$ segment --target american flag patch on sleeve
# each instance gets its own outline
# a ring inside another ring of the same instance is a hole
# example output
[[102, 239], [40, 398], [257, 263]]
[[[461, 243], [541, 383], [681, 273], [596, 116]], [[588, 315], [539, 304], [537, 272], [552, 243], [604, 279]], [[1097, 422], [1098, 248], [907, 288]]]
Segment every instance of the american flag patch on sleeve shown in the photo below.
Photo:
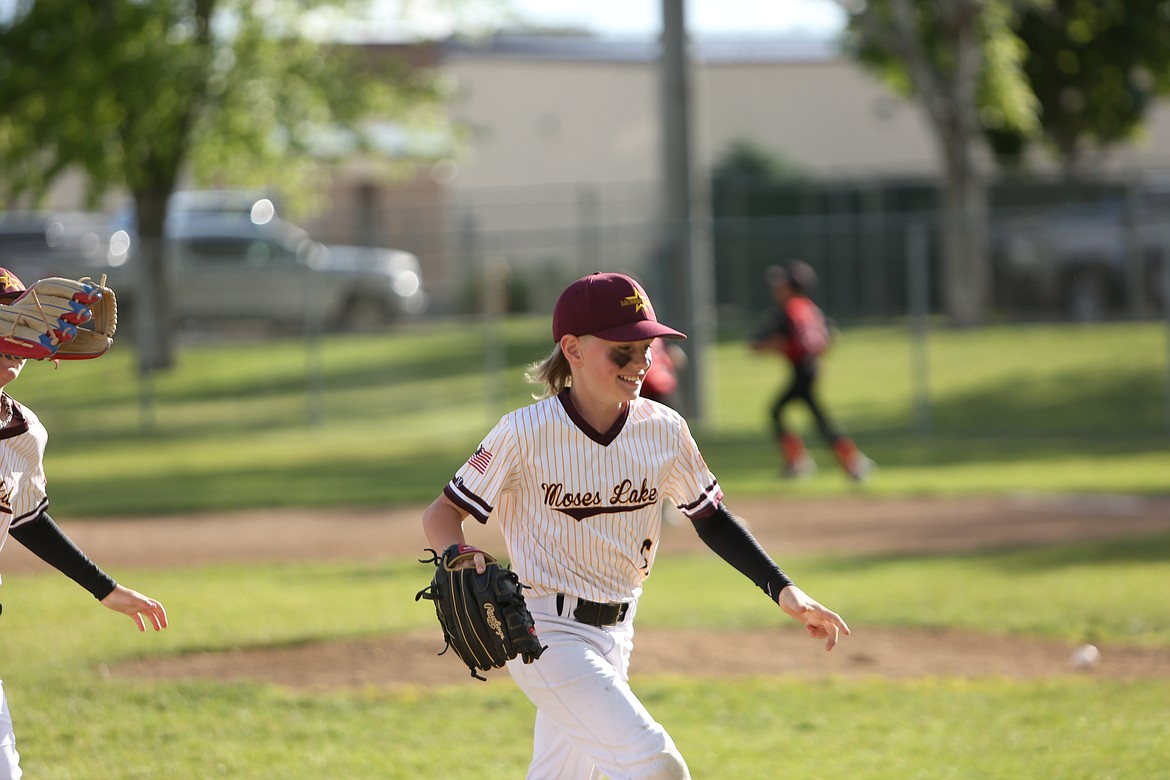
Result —
[[481, 474], [484, 474], [492, 458], [492, 453], [481, 445], [468, 461], [468, 464]]

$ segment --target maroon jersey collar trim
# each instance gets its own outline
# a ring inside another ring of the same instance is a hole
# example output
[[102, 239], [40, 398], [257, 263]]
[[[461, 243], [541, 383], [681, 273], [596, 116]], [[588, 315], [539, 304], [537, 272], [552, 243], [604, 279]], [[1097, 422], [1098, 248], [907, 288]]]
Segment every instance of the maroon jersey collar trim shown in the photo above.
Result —
[[599, 432], [589, 424], [575, 407], [571, 399], [569, 389], [565, 388], [556, 396], [572, 422], [585, 434], [594, 441], [603, 446], [608, 446], [621, 432], [629, 416], [630, 407], [628, 403], [622, 413], [607, 432]]
[[13, 408], [13, 415], [8, 427], [0, 431], [0, 440], [10, 438], [24, 434], [29, 431], [29, 425], [27, 420], [23, 413], [21, 405], [9, 396], [9, 400]]

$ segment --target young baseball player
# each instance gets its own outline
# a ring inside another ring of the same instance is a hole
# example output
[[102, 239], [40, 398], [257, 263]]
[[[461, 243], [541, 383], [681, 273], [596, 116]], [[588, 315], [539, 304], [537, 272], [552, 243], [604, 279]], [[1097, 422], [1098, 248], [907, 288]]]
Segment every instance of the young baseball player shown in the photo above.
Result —
[[531, 590], [527, 600], [545, 651], [533, 664], [509, 662], [510, 674], [537, 708], [530, 779], [572, 778], [689, 778], [688, 768], [671, 738], [633, 693], [627, 681], [638, 600], [658, 551], [662, 518], [659, 502], [670, 501], [693, 523], [700, 538], [831, 649], [848, 629], [843, 619], [798, 589], [727, 509], [718, 482], [707, 467], [684, 420], [669, 407], [640, 397], [639, 390], [651, 362], [650, 343], [655, 337], [686, 338], [681, 333], [658, 322], [646, 293], [632, 278], [616, 273], [596, 273], [574, 282], [558, 298], [553, 317], [554, 350], [529, 376], [544, 387], [541, 401], [504, 416], [423, 515], [423, 527], [432, 548], [466, 543], [462, 525], [468, 515], [483, 523], [493, 514], [500, 524], [513, 568]]
[[801, 435], [784, 425], [783, 414], [788, 404], [799, 399], [805, 404], [813, 416], [821, 437], [832, 449], [842, 469], [854, 481], [863, 481], [874, 468], [873, 462], [859, 451], [852, 439], [840, 431], [829, 418], [817, 396], [820, 357], [829, 345], [829, 333], [822, 312], [809, 297], [816, 285], [816, 272], [807, 264], [796, 260], [787, 267], [775, 266], [769, 268], [766, 275], [775, 305], [769, 317], [750, 342], [751, 348], [758, 352], [771, 352], [781, 354], [791, 367], [791, 378], [786, 388], [781, 391], [770, 408], [773, 429], [784, 463], [782, 474], [788, 478], [804, 477], [816, 471], [816, 463], [806, 450]]
[[[48, 502], [43, 456], [48, 434], [37, 415], [7, 394], [7, 386], [19, 376], [26, 362], [24, 358], [0, 353], [0, 548], [8, 535], [89, 591], [103, 606], [132, 617], [141, 632], [148, 621], [156, 631], [167, 626], [167, 618], [163, 605], [157, 601], [117, 583], [89, 559], [56, 524], [47, 512]], [[22, 776], [8, 704], [0, 682], [0, 780], [13, 780]], [[26, 287], [10, 272], [0, 267], [0, 305], [6, 305]]]

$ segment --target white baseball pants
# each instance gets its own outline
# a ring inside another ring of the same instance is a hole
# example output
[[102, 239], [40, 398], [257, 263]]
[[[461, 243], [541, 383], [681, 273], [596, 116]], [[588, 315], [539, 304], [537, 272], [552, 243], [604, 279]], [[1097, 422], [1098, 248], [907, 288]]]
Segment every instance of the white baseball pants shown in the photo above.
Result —
[[16, 748], [14, 730], [2, 682], [0, 680], [0, 780], [19, 780], [22, 776], [22, 771], [19, 766], [19, 755]]
[[564, 617], [557, 616], [555, 596], [527, 598], [541, 643], [548, 646], [539, 659], [528, 665], [518, 658], [507, 664], [515, 681], [537, 708], [532, 762], [527, 775], [528, 780], [654, 780], [690, 780], [689, 770], [670, 736], [637, 699], [628, 683], [628, 667], [633, 644], [633, 620], [637, 605], [632, 605], [624, 622], [612, 627], [594, 627], [572, 619], [575, 598], [565, 597]]

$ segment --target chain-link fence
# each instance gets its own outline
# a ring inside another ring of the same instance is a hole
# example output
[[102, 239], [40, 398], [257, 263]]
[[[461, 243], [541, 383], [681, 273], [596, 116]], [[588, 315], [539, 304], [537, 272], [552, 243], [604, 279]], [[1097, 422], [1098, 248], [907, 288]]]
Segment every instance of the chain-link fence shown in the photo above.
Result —
[[[701, 223], [691, 227], [697, 251], [709, 253], [715, 289], [709, 291], [718, 332], [733, 339], [754, 328], [771, 303], [765, 273], [768, 266], [800, 258], [819, 273], [816, 301], [842, 326], [909, 322], [923, 340], [927, 323], [946, 322], [939, 214], [939, 182], [931, 179], [888, 179], [817, 181], [720, 180], [715, 181]], [[987, 297], [985, 323], [1078, 322], [1167, 317], [1165, 301], [1170, 299], [1170, 271], [1162, 258], [1170, 257], [1170, 183], [1150, 174], [1140, 179], [1087, 181], [993, 181], [987, 188], [986, 248]], [[670, 311], [668, 293], [678, 289], [660, 214], [661, 193], [653, 182], [587, 183], [459, 191], [446, 201], [442, 218], [429, 221], [442, 232], [408, 248], [419, 253], [426, 285], [433, 297], [432, 316], [471, 315], [487, 310], [485, 278], [506, 268], [506, 299], [492, 304], [500, 309], [547, 314], [564, 284], [590, 271], [619, 269], [641, 277], [662, 313]], [[382, 242], [408, 241], [405, 236], [383, 235]], [[437, 248], [433, 257], [420, 250], [423, 244]]]
[[[807, 182], [723, 182], [711, 191], [709, 238], [716, 285], [714, 297], [722, 323], [733, 323], [768, 305], [768, 291], [762, 281], [767, 266], [800, 258], [819, 271], [818, 301], [837, 318], [880, 321], [907, 316], [914, 286], [907, 252], [912, 230], [925, 229], [930, 312], [940, 312], [940, 244], [937, 227], [937, 182], [928, 179]], [[1056, 182], [995, 182], [987, 192], [987, 271], [990, 279], [989, 320], [1082, 320], [1153, 317], [1163, 310], [1162, 263], [1166, 217], [1170, 211], [1170, 187], [1147, 179], [1139, 181]], [[510, 269], [511, 310], [547, 311], [563, 283], [594, 269], [620, 269], [633, 272], [654, 289], [670, 271], [659, 213], [659, 191], [651, 182], [619, 184], [497, 188], [460, 193], [446, 203], [439, 237], [383, 235], [383, 241], [425, 244], [435, 250], [432, 256], [419, 253], [437, 313], [474, 310], [484, 267], [504, 261]]]
[[[653, 181], [494, 188], [455, 191], [432, 202], [433, 215], [422, 218], [415, 203], [408, 219], [393, 206], [374, 215], [338, 210], [318, 237], [333, 244], [368, 240], [409, 250], [419, 256], [434, 315], [466, 313], [478, 308], [485, 269], [505, 263], [509, 270], [509, 308], [515, 311], [549, 312], [557, 291], [568, 281], [596, 269], [620, 269], [639, 275], [652, 291], [664, 289], [671, 270], [660, 214], [661, 192]], [[818, 181], [717, 180], [711, 189], [701, 228], [695, 230], [711, 258], [720, 326], [732, 325], [768, 305], [764, 269], [797, 258], [810, 263], [819, 273], [818, 301], [839, 320], [886, 321], [908, 315], [916, 283], [907, 255], [911, 233], [925, 230], [928, 307], [933, 314], [941, 312], [938, 182], [927, 178]], [[1157, 316], [1163, 309], [1162, 264], [1170, 202], [1170, 181], [1146, 176], [1139, 180], [1061, 181], [995, 181], [987, 188], [987, 270], [989, 285], [987, 321], [1080, 321]], [[361, 236], [346, 234], [345, 225], [375, 225]]]
[[[431, 316], [466, 314], [481, 310], [486, 269], [508, 267], [508, 310], [548, 312], [563, 284], [593, 270], [620, 269], [634, 274], [662, 298], [675, 274], [661, 217], [661, 190], [655, 181], [461, 189], [413, 188], [400, 192], [361, 185], [356, 192], [335, 194], [331, 211], [304, 222], [313, 238], [325, 244], [402, 249], [416, 255]], [[729, 327], [769, 305], [763, 270], [793, 259], [805, 260], [819, 272], [818, 302], [841, 321], [884, 321], [908, 315], [914, 280], [907, 253], [911, 231], [922, 228], [926, 235], [927, 302], [931, 313], [941, 311], [937, 181], [926, 179], [795, 181], [716, 178], [693, 234], [711, 263], [719, 326]], [[1147, 175], [1140, 180], [1056, 181], [996, 181], [988, 187], [986, 262], [990, 290], [985, 319], [1073, 321], [1156, 317], [1164, 310], [1163, 261], [1170, 204], [1170, 179]], [[130, 298], [134, 264], [115, 252], [112, 227], [103, 235], [102, 214], [7, 214], [0, 217], [0, 256], [5, 266], [25, 275], [107, 271]], [[192, 253], [196, 260], [214, 257], [180, 278], [231, 273], [230, 251], [238, 250], [240, 272], [289, 278], [292, 270], [318, 261], [293, 246], [299, 235], [282, 242], [272, 224], [252, 235], [238, 231], [218, 237], [214, 252]], [[308, 307], [308, 289], [286, 305]], [[288, 259], [284, 267], [272, 260], [264, 269], [263, 257]]]
[[[356, 199], [335, 198], [332, 212], [306, 224], [313, 239], [327, 244], [399, 248], [416, 257], [428, 306], [397, 312], [403, 318], [480, 317], [491, 311], [548, 314], [565, 283], [593, 270], [622, 270], [641, 278], [664, 315], [671, 316], [668, 292], [679, 288], [660, 214], [661, 191], [654, 181], [449, 190], [432, 187], [405, 200], [366, 190]], [[812, 265], [820, 279], [814, 298], [841, 325], [894, 323], [944, 314], [936, 180], [761, 181], [724, 179], [715, 181], [700, 224], [692, 226], [692, 239], [710, 259], [714, 288], [707, 291], [717, 331], [735, 338], [754, 326], [770, 304], [764, 269], [798, 258]], [[994, 182], [987, 189], [987, 322], [1068, 322], [1169, 317], [1165, 303], [1170, 297], [1170, 179], [1149, 175], [1133, 180]], [[255, 295], [276, 299], [286, 314], [303, 306], [305, 322], [352, 328], [352, 319], [326, 317], [316, 310], [323, 292], [320, 253], [302, 253], [294, 243], [267, 235], [218, 237], [211, 268], [181, 278], [211, 280], [222, 294], [201, 296], [203, 310], [242, 301], [241, 314], [256, 313]], [[32, 263], [22, 274], [35, 277], [73, 271], [61, 258], [81, 257], [92, 276], [114, 247], [88, 214], [82, 224], [62, 216], [0, 220], [0, 256], [8, 267], [21, 257]], [[238, 320], [225, 308], [221, 322], [180, 322], [184, 339], [217, 338]], [[354, 275], [353, 295], [369, 292], [392, 276], [393, 256], [371, 255], [379, 274]], [[240, 247], [239, 267], [249, 275], [247, 283], [232, 283], [230, 247]], [[132, 271], [133, 261], [111, 270], [116, 290]], [[331, 289], [338, 308], [355, 299], [340, 286]], [[259, 253], [254, 241], [284, 242]], [[370, 317], [361, 317], [360, 328], [377, 327]], [[299, 329], [310, 337], [318, 328]]]

